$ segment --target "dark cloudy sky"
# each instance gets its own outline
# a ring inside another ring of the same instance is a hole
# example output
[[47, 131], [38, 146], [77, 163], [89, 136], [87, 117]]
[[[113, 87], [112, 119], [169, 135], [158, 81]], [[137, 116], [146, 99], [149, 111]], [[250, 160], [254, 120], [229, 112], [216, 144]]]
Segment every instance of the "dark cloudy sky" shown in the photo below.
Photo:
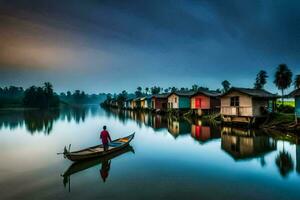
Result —
[[267, 88], [275, 91], [272, 82], [274, 72], [277, 65], [284, 62], [293, 70], [294, 74], [300, 74], [300, 0], [202, 0], [196, 1], [158, 0], [140, 1], [62, 0], [58, 1], [50, 0], [0, 0], [0, 86], [13, 85], [29, 86], [47, 81], [52, 82], [58, 91], [79, 89], [83, 89], [89, 92], [118, 92], [124, 89], [132, 91], [138, 86], [147, 86], [158, 85], [164, 87], [170, 86], [187, 87], [195, 83], [215, 89], [219, 87], [222, 80], [227, 79], [235, 86], [252, 87], [256, 73], [261, 69], [265, 69], [271, 76]]

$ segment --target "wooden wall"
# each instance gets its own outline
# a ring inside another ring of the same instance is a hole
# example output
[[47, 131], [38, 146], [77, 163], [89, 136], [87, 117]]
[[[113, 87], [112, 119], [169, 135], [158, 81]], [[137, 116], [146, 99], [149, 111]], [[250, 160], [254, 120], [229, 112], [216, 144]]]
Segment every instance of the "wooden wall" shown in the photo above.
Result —
[[188, 109], [190, 109], [191, 104], [190, 106], [191, 101], [190, 103], [190, 97], [182, 96], [180, 96], [179, 99], [179, 108]]
[[179, 97], [175, 94], [173, 94], [169, 96], [168, 99], [168, 108], [178, 109], [179, 107]]
[[262, 107], [266, 107], [266, 109], [269, 105], [268, 106], [268, 101], [266, 100], [262, 100], [255, 99], [251, 100], [253, 101], [253, 116], [259, 116], [263, 115], [261, 108]]
[[152, 103], [154, 103], [154, 105], [153, 109], [155, 109], [166, 110], [167, 108], [168, 99], [166, 98], [152, 98]]
[[[224, 115], [235, 115], [239, 114], [236, 112], [239, 112], [240, 116], [245, 116], [252, 117], [253, 115], [252, 102], [252, 98], [249, 96], [245, 94], [238, 92], [231, 92], [231, 93], [225, 96], [221, 97], [221, 114]], [[231, 107], [230, 104], [230, 98], [235, 96], [239, 96], [240, 106], [238, 111], [236, 108], [237, 107]]]
[[[211, 103], [210, 99], [211, 98], [203, 95], [196, 95], [198, 96], [193, 96], [191, 99], [191, 109], [210, 109], [211, 107], [210, 103]], [[201, 100], [201, 104], [200, 107], [196, 107], [195, 104], [196, 99], [200, 99]]]

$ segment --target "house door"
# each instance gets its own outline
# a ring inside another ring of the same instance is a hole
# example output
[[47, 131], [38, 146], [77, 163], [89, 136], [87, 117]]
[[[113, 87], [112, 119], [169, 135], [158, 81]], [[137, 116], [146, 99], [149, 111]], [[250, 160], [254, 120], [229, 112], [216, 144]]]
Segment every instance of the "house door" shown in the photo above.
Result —
[[201, 99], [200, 98], [196, 98], [195, 101], [195, 108], [201, 108]]

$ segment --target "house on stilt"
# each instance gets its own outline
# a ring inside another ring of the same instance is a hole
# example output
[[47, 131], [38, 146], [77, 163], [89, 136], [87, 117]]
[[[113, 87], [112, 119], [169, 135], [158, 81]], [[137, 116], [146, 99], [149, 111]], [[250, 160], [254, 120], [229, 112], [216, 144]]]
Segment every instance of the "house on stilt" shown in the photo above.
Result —
[[163, 112], [167, 111], [167, 109], [168, 97], [169, 93], [165, 93], [163, 94], [157, 94], [152, 96], [151, 99], [151, 107], [154, 111], [161, 112], [161, 111]]
[[196, 93], [193, 91], [175, 91], [177, 92], [173, 92], [168, 95], [168, 109], [190, 109], [191, 105], [191, 97]]
[[198, 91], [191, 96], [191, 108], [195, 114], [199, 115], [200, 116], [204, 114], [208, 114], [218, 112], [220, 111], [220, 97], [221, 93], [214, 91]]
[[259, 118], [266, 117], [268, 113], [272, 112], [275, 110], [277, 95], [271, 93], [265, 90], [261, 89], [241, 88], [233, 87], [227, 92], [221, 95], [221, 111], [220, 111], [223, 122], [231, 122], [235, 123], [235, 122], [239, 123], [240, 122], [244, 123], [253, 124]]

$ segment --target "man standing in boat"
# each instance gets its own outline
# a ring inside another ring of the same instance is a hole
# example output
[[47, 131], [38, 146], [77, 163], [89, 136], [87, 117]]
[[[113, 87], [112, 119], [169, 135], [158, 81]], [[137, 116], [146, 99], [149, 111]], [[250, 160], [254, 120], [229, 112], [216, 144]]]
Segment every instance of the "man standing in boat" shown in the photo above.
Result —
[[108, 149], [108, 145], [109, 147], [108, 143], [111, 142], [111, 138], [108, 131], [105, 129], [108, 127], [104, 126], [103, 125], [103, 130], [101, 131], [100, 138], [101, 138], [104, 149], [104, 151], [107, 151]]

